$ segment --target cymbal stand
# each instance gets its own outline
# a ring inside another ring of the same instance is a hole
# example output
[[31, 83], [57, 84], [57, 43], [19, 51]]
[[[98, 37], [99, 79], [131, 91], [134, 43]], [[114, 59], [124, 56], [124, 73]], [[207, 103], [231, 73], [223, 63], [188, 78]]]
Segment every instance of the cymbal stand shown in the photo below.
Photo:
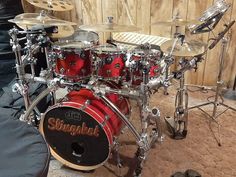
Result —
[[[222, 76], [224, 64], [224, 59], [226, 51], [228, 40], [227, 38], [223, 37], [222, 40], [221, 49], [221, 53], [219, 57], [220, 63], [219, 67], [219, 71], [217, 81], [215, 94], [214, 99], [214, 101], [209, 101], [205, 103], [198, 105], [187, 108], [190, 110], [191, 109], [197, 108], [200, 110], [209, 117], [213, 120], [218, 124], [218, 128], [220, 126], [216, 120], [218, 117], [224, 113], [229, 109], [233, 111], [236, 111], [236, 109], [225, 104], [223, 98], [221, 94], [223, 83]], [[213, 104], [213, 110], [211, 115], [202, 109], [201, 107], [209, 105], [210, 105]], [[226, 108], [225, 110], [218, 114], [217, 115], [217, 110], [218, 106], [222, 106]], [[218, 141], [219, 146], [221, 145], [221, 141], [219, 138], [219, 143]], [[220, 101], [219, 102], [219, 97], [222, 100]]]
[[[219, 41], [221, 41], [221, 52], [219, 58], [219, 62], [220, 62], [217, 80], [216, 87], [216, 89], [214, 97], [214, 101], [209, 101], [205, 103], [198, 105], [190, 107], [189, 106], [189, 110], [192, 109], [197, 108], [200, 110], [218, 124], [218, 131], [220, 135], [220, 126], [218, 122], [216, 121], [217, 117], [218, 117], [224, 113], [229, 109], [233, 111], [236, 111], [236, 109], [228, 105], [224, 104], [224, 100], [221, 93], [223, 85], [222, 75], [223, 71], [225, 54], [226, 54], [226, 50], [228, 42], [228, 38], [224, 36], [226, 35], [229, 30], [234, 25], [235, 21], [235, 19], [227, 24], [224, 25], [225, 29], [219, 33], [217, 37], [214, 40], [209, 46], [209, 47], [207, 48], [212, 49], [216, 46]], [[213, 108], [212, 115], [209, 114], [200, 107], [206, 106], [211, 104], [213, 104]], [[218, 106], [222, 106], [226, 108], [224, 111], [218, 114], [217, 115], [217, 110]], [[219, 140], [217, 140], [219, 146], [221, 146], [221, 140], [219, 136]], [[220, 103], [219, 98], [221, 98], [221, 102]]]
[[[167, 56], [164, 61], [165, 61], [166, 65], [164, 72], [165, 72], [164, 74], [165, 80], [168, 80], [169, 75], [170, 65], [173, 64], [174, 60], [171, 57], [175, 46], [178, 40], [181, 33], [180, 32], [180, 26], [175, 26], [175, 31], [173, 35], [174, 39], [175, 39], [174, 44], [172, 47], [172, 50], [171, 51]], [[168, 91], [168, 86], [164, 86], [164, 95], [168, 95], [169, 94]], [[180, 19], [179, 10], [176, 15], [172, 18], [175, 20], [176, 20]]]
[[[12, 47], [12, 51], [15, 53], [16, 61], [16, 71], [18, 79], [16, 84], [12, 88], [14, 92], [16, 92], [20, 93], [23, 97], [25, 105], [25, 109], [29, 109], [28, 108], [30, 104], [29, 98], [28, 85], [24, 78], [25, 74], [24, 66], [21, 53], [21, 47], [18, 40], [17, 35], [19, 34], [19, 30], [15, 27], [9, 31], [9, 35], [10, 35], [12, 39], [10, 43], [11, 43]], [[24, 120], [22, 121], [26, 121], [28, 120]]]

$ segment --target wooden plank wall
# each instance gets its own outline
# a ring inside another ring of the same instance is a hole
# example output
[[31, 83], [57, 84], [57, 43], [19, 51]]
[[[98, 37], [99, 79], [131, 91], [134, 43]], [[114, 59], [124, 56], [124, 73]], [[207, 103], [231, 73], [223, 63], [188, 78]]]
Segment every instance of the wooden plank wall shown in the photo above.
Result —
[[[129, 25], [132, 24], [136, 25], [141, 28], [142, 28], [141, 33], [167, 37], [171, 37], [175, 31], [174, 27], [168, 27], [153, 25], [152, 24], [158, 21], [163, 20], [161, 21], [169, 20], [177, 14], [184, 19], [196, 19], [210, 6], [217, 0], [72, 0], [75, 6], [73, 10], [69, 12], [56, 12], [54, 15], [60, 18], [78, 23], [78, 26], [85, 24], [95, 24], [105, 22], [108, 16], [113, 16], [116, 23]], [[220, 49], [221, 44], [219, 43], [216, 47], [208, 52], [207, 53], [204, 60], [200, 63], [196, 72], [192, 71], [188, 72], [186, 77], [187, 83], [203, 85], [215, 85], [218, 73]], [[223, 74], [224, 81], [227, 86], [232, 86], [233, 84], [236, 73], [236, 48], [235, 44], [236, 38], [236, 26], [235, 24], [230, 32], [231, 37], [228, 45]], [[189, 35], [188, 31], [183, 27], [180, 32], [186, 32], [186, 38], [197, 39], [207, 43], [209, 38], [213, 37], [213, 35], [208, 33], [199, 35]], [[224, 17], [225, 20], [236, 19], [236, 4], [235, 0], [227, 0], [227, 2], [231, 3], [232, 7]], [[40, 10], [34, 7], [25, 1], [24, 2], [25, 12], [37, 12]], [[223, 20], [217, 26], [217, 27], [214, 31], [215, 35], [223, 29]], [[101, 41], [107, 36], [102, 33], [98, 33]]]

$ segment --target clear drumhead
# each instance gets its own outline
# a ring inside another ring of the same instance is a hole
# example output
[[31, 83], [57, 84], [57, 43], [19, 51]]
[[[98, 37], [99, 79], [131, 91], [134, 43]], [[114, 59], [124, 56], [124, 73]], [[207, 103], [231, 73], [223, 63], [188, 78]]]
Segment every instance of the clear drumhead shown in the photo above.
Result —
[[70, 36], [65, 38], [60, 39], [59, 42], [83, 42], [87, 43], [98, 44], [99, 40], [99, 37], [97, 33], [91, 31], [77, 30], [76, 30], [73, 35]]
[[61, 49], [82, 49], [91, 48], [93, 46], [90, 42], [84, 41], [69, 41], [65, 42], [58, 42], [54, 43], [53, 48], [56, 49], [60, 50]]
[[224, 13], [230, 6], [230, 4], [228, 4], [224, 1], [226, 0], [219, 0], [215, 2], [213, 6], [209, 7], [203, 14], [200, 18], [199, 20], [201, 21], [205, 21], [210, 19], [221, 13]]
[[119, 46], [116, 46], [108, 44], [107, 45], [103, 45], [97, 46], [93, 48], [93, 52], [98, 53], [110, 53], [119, 54], [126, 53], [127, 49]]

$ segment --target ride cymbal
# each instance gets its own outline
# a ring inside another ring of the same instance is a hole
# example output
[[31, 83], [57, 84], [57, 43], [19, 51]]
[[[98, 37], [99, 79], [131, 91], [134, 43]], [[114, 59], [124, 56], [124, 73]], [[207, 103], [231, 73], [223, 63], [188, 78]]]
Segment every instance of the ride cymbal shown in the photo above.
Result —
[[202, 23], [198, 20], [191, 20], [175, 19], [171, 19], [173, 20], [162, 21], [156, 22], [151, 25], [155, 25], [170, 26], [186, 26], [194, 24], [198, 24]]
[[26, 1], [35, 6], [38, 7], [49, 10], [56, 11], [67, 11], [73, 9], [74, 7], [71, 1], [67, 0], [26, 0]]
[[49, 16], [43, 13], [24, 13], [19, 15], [18, 15], [13, 19], [7, 20], [10, 22], [21, 25], [30, 26], [36, 25], [53, 26], [60, 26], [77, 25], [76, 23], [63, 20], [58, 19], [52, 16]]
[[[208, 44], [194, 40], [190, 40], [192, 41], [184, 41], [183, 44], [179, 41], [177, 42], [173, 50], [172, 56], [186, 57], [191, 57], [199, 55], [204, 53], [206, 49], [207, 45]], [[164, 42], [160, 47], [163, 52], [167, 54], [169, 54], [171, 52], [173, 45], [175, 41], [176, 40], [171, 40]]]
[[107, 24], [103, 24], [87, 25], [83, 25], [79, 27], [80, 29], [88, 31], [103, 32], [128, 32], [137, 31], [141, 30], [141, 29], [135, 26], [131, 25], [120, 25], [113, 23], [109, 23]]

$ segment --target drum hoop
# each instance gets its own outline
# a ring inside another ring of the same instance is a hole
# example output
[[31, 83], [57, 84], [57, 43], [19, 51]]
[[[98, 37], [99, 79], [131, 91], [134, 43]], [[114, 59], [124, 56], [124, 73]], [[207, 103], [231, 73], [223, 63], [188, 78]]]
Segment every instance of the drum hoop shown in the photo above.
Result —
[[[60, 45], [59, 46], [60, 43], [56, 43], [56, 44], [52, 46], [52, 49], [56, 50], [65, 51], [71, 52], [76, 51], [74, 52], [84, 50], [90, 50], [93, 46], [93, 44], [91, 43], [84, 45], [86, 46], [80, 47], [64, 47]], [[70, 44], [69, 42], [64, 42], [62, 43], [60, 44]], [[83, 42], [83, 41], [76, 41], [78, 42], [84, 43]], [[75, 42], [75, 41], [71, 41], [74, 42]]]
[[[122, 48], [111, 45], [99, 45], [101, 46], [97, 46], [92, 48], [92, 52], [96, 54], [111, 54], [118, 55], [125, 54], [127, 53], [127, 49], [122, 49]], [[113, 48], [118, 50], [111, 51], [107, 50], [102, 50], [103, 47], [108, 47]]]
[[[107, 125], [107, 124], [103, 127], [105, 127], [106, 125], [107, 129], [103, 128], [104, 131], [108, 140], [109, 144], [109, 152], [107, 157], [104, 161], [99, 164], [91, 166], [83, 166], [74, 164], [64, 159], [59, 155], [58, 154], [53, 148], [49, 145], [50, 150], [53, 156], [54, 157], [59, 161], [69, 167], [74, 169], [81, 170], [92, 170], [97, 168], [103, 165], [108, 159], [111, 152], [111, 148], [113, 140], [112, 141], [112, 136], [110, 137], [108, 136], [108, 132], [109, 132], [111, 136], [112, 134], [110, 129]], [[79, 109], [78, 107], [65, 105], [63, 104], [69, 104], [71, 103], [76, 104], [82, 106], [83, 106], [83, 104], [71, 102], [66, 102], [62, 104], [57, 104], [50, 107], [44, 114], [40, 122], [39, 126], [39, 130], [43, 136], [46, 141], [46, 138], [44, 132], [43, 125], [45, 118], [46, 113], [53, 109], [60, 107], [61, 107], [64, 105], [65, 107], [69, 107]], [[88, 109], [98, 116], [100, 119], [101, 117], [95, 111], [88, 107], [86, 108]], [[93, 117], [90, 113], [86, 112], [89, 116]], [[93, 119], [98, 122], [99, 126], [100, 125], [102, 124], [97, 121], [99, 120]]]
[[92, 75], [93, 74], [90, 74], [86, 75], [88, 76], [69, 76], [57, 73], [55, 70], [56, 69], [53, 69], [54, 71], [55, 76], [58, 77], [69, 80], [73, 81], [71, 80], [89, 79]]
[[[86, 42], [84, 41], [96, 44], [100, 43], [99, 42], [99, 37], [98, 33], [97, 33], [93, 31], [87, 31], [81, 30], [77, 30], [73, 33], [76, 34], [80, 33], [78, 32], [91, 33], [95, 36], [96, 36], [96, 39], [92, 40], [88, 41], [90, 40], [85, 40], [81, 42]], [[80, 42], [80, 40], [69, 40], [67, 41], [76, 42]]]
[[[138, 49], [134, 49], [133, 51], [132, 49], [130, 53], [132, 57], [132, 55], [137, 56], [141, 56], [145, 54], [140, 52], [142, 52], [142, 51]], [[160, 51], [156, 49], [152, 49], [150, 50], [151, 52], [150, 51], [149, 56], [156, 56], [160, 55]]]

